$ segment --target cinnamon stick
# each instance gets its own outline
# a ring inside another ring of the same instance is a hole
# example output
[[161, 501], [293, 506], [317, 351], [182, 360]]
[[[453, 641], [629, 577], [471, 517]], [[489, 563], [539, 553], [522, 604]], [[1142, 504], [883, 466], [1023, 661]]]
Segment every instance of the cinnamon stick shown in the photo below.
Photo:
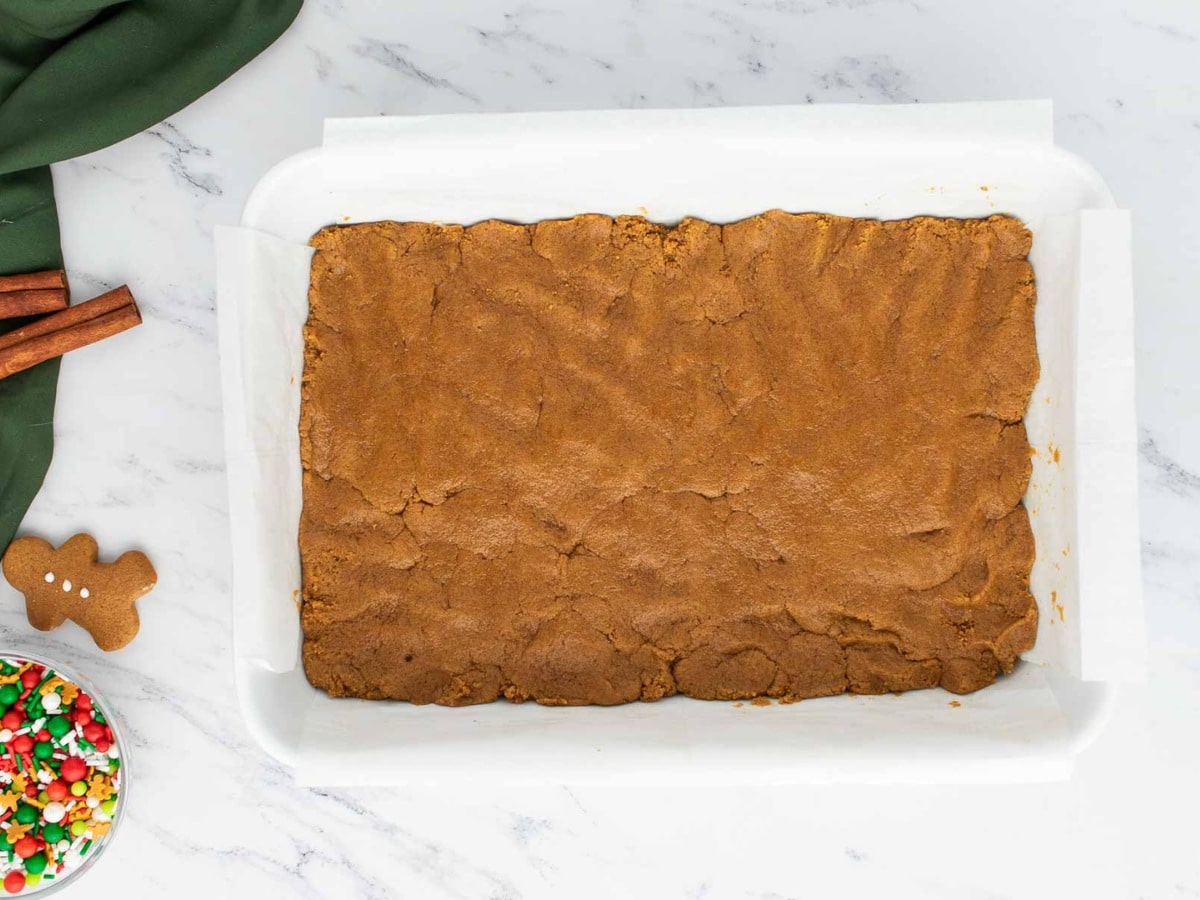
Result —
[[61, 290], [66, 292], [69, 302], [69, 288], [65, 271], [60, 269], [0, 276], [0, 293], [37, 290]]
[[66, 309], [68, 305], [68, 296], [66, 290], [60, 288], [48, 289], [20, 290], [0, 293], [0, 319], [13, 318], [48, 313]]
[[141, 316], [128, 286], [122, 286], [93, 299], [37, 320], [23, 327], [0, 335], [0, 379], [52, 358], [59, 356], [140, 324]]

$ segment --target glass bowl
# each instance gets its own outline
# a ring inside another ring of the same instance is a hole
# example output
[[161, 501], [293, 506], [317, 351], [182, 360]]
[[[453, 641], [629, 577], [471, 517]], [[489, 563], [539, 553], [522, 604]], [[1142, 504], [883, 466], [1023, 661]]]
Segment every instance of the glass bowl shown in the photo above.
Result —
[[[66, 816], [60, 820], [67, 831], [54, 847], [56, 862], [66, 861], [64, 868], [58, 872], [56, 864], [45, 865], [32, 884], [27, 882], [15, 890], [4, 881], [15, 871], [25, 872], [25, 863], [20, 855], [12, 851], [13, 843], [7, 839], [8, 829], [4, 829], [5, 839], [0, 845], [0, 898], [8, 896], [48, 896], [68, 885], [74, 885], [84, 873], [94, 866], [118, 831], [128, 805], [129, 773], [128, 743], [124, 738], [121, 725], [111, 706], [91, 681], [80, 675], [70, 667], [39, 655], [0, 649], [0, 662], [20, 667], [28, 663], [44, 667], [68, 685], [76, 686], [91, 699], [91, 713], [99, 711], [112, 736], [108, 753], [94, 748], [88, 754], [106, 755], [118, 761], [116, 802], [111, 814], [111, 823], [102, 837], [91, 839], [88, 833], [73, 835], [67, 822], [71, 811], [81, 804], [88, 805], [88, 797], [69, 794], [60, 805], [66, 807]], [[24, 759], [35, 759], [36, 752], [17, 753], [11, 742], [21, 735], [0, 724], [0, 765], [6, 766], [7, 775], [20, 774], [29, 782]], [[0, 793], [8, 797], [8, 802], [0, 805], [0, 815], [7, 826], [16, 823], [18, 805], [44, 809], [53, 802], [43, 794], [23, 802], [13, 789], [11, 779], [0, 785]], [[31, 837], [44, 840], [45, 820], [40, 813], [37, 821], [27, 825]], [[73, 731], [76, 735], [71, 746], [84, 739], [79, 733], [82, 726], [67, 720], [72, 729], [61, 736], [69, 740]], [[49, 676], [44, 670], [36, 690], [46, 683]], [[0, 701], [0, 707], [21, 709], [14, 703]], [[53, 716], [52, 710], [46, 710], [44, 730]], [[37, 852], [44, 862], [48, 854], [44, 845]], [[63, 759], [55, 753], [51, 761]], [[78, 758], [73, 751], [67, 756]], [[36, 765], [47, 765], [38, 760]]]

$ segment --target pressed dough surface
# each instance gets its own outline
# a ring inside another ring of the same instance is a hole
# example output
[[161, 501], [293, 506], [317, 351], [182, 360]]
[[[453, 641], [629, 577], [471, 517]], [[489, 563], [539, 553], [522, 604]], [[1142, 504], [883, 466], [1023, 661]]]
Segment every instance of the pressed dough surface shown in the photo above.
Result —
[[1015, 219], [879, 221], [773, 211], [722, 227], [691, 218], [668, 228], [634, 217], [591, 215], [524, 226], [488, 220], [468, 227], [392, 222], [326, 228], [315, 236], [301, 416], [304, 665], [310, 682], [334, 695], [461, 705], [506, 698], [556, 704], [612, 704], [680, 693], [699, 698], [806, 697], [942, 686], [959, 693], [985, 686], [1034, 643], [1037, 611], [1028, 583], [1035, 548], [1022, 498], [1032, 466], [1022, 418], [1038, 374], [1029, 232]]

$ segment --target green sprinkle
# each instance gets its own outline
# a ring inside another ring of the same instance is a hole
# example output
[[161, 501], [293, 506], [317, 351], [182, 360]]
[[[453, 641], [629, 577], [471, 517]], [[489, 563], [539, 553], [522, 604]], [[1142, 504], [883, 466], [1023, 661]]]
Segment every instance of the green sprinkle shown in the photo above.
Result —
[[84, 843], [81, 849], [80, 854], [82, 856], [86, 855], [93, 843], [93, 840], [89, 840]]

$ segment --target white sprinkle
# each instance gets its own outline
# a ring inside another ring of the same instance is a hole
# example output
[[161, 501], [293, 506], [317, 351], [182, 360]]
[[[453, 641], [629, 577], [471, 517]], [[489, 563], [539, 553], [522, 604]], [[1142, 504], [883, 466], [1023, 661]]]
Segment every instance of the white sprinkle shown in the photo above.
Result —
[[42, 811], [42, 815], [45, 820], [52, 823], [57, 823], [63, 820], [67, 814], [67, 810], [62, 803], [55, 801], [51, 801], [45, 805]]
[[42, 703], [44, 709], [48, 712], [57, 712], [61, 707], [61, 698], [57, 692], [51, 692], [43, 696]]
[[90, 597], [90, 593], [89, 588], [85, 587], [80, 590], [80, 594], [81, 598], [86, 599]]
[[42, 717], [37, 720], [30, 726], [32, 731], [36, 733], [41, 730], [44, 726], [46, 722], [46, 717]]
[[58, 842], [56, 846], [58, 850], [63, 851], [67, 850], [70, 846], [70, 842], [64, 838]]
[[38, 771], [38, 781], [44, 784], [47, 784], [56, 779], [55, 778], [54, 774], [43, 769]]
[[87, 797], [86, 803], [89, 808], [94, 809], [100, 805], [100, 801], [94, 797]]
[[45, 578], [46, 583], [53, 583], [55, 580], [55, 574], [51, 571], [46, 573]]
[[30, 730], [28, 726], [24, 728], [20, 729], [13, 733], [15, 735], [27, 734]]
[[0, 743], [7, 743], [12, 740], [13, 736], [14, 736], [11, 730], [7, 728], [0, 730]]

